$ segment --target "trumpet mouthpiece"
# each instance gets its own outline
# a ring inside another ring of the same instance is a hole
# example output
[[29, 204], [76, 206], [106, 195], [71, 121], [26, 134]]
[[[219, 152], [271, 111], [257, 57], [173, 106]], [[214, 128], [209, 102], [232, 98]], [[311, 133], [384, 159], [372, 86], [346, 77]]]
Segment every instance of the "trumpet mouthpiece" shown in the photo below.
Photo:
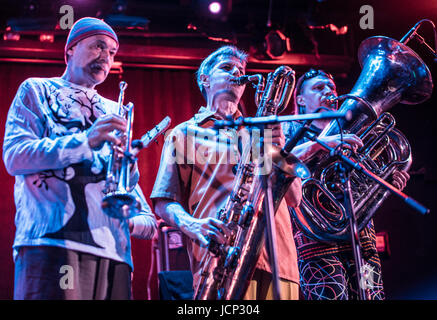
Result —
[[323, 98], [323, 102], [327, 104], [325, 105], [332, 107], [337, 108], [338, 104], [338, 97], [334, 95], [331, 95]]

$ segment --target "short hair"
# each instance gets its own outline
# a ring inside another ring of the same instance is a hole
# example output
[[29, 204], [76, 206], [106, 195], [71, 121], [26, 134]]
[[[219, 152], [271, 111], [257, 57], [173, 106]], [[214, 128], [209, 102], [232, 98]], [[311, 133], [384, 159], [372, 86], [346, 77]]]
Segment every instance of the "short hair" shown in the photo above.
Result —
[[196, 77], [197, 83], [202, 94], [206, 98], [206, 91], [204, 87], [200, 78], [201, 75], [209, 75], [210, 71], [216, 64], [220, 58], [225, 57], [234, 57], [238, 58], [241, 62], [247, 63], [248, 54], [234, 46], [230, 45], [222, 47], [211, 53], [208, 57], [204, 59], [196, 73]]
[[305, 82], [310, 79], [318, 76], [322, 76], [334, 80], [333, 76], [329, 73], [326, 72], [322, 70], [316, 70], [312, 68], [296, 80], [296, 84], [295, 89], [293, 95], [293, 110], [290, 112], [293, 114], [297, 114], [301, 113], [300, 107], [303, 107], [297, 104], [297, 98], [301, 93], [302, 89]]

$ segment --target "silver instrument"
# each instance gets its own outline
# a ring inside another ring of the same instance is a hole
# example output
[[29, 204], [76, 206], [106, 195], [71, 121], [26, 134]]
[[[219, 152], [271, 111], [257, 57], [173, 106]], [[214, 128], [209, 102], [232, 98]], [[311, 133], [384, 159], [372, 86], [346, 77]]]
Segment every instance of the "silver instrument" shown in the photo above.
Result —
[[[412, 161], [410, 144], [403, 134], [395, 128], [395, 119], [387, 111], [398, 103], [414, 105], [423, 102], [431, 96], [433, 85], [429, 69], [417, 54], [403, 43], [390, 38], [380, 36], [366, 39], [360, 44], [358, 56], [362, 71], [351, 93], [334, 99], [344, 101], [338, 111], [343, 112], [349, 111], [353, 114], [350, 120], [342, 119], [333, 121], [321, 132], [320, 137], [338, 134], [342, 132], [356, 134], [363, 140], [364, 146], [355, 152], [346, 148], [342, 152], [384, 180], [388, 179], [395, 170], [409, 170]], [[296, 222], [308, 237], [321, 241], [340, 241], [350, 239], [348, 220], [342, 203], [339, 199], [343, 193], [334, 170], [336, 163], [326, 152], [321, 152], [307, 163], [312, 172], [312, 177], [302, 182], [303, 194], [301, 206], [292, 211]], [[390, 193], [358, 172], [352, 171], [351, 176], [352, 195], [357, 222], [358, 230], [363, 230], [377, 209]]]
[[170, 126], [171, 120], [169, 117], [165, 117], [160, 123], [147, 133], [139, 140], [132, 141], [132, 133], [134, 104], [130, 103], [124, 106], [124, 93], [128, 83], [122, 81], [120, 84], [120, 92], [118, 102], [119, 115], [127, 120], [127, 127], [126, 132], [123, 137], [118, 133], [124, 141], [123, 147], [113, 145], [109, 158], [104, 191], [105, 195], [101, 205], [104, 212], [111, 217], [119, 219], [128, 219], [138, 214], [141, 209], [140, 201], [131, 192], [130, 182], [131, 168], [132, 164], [137, 160], [135, 157], [142, 148], [145, 148]]
[[127, 120], [127, 129], [124, 137], [119, 134], [124, 140], [124, 148], [113, 144], [108, 163], [105, 188], [103, 192], [106, 194], [102, 201], [102, 209], [109, 216], [120, 219], [128, 219], [140, 213], [141, 207], [139, 200], [131, 194], [130, 183], [130, 174], [131, 164], [134, 160], [130, 157], [131, 153], [133, 114], [134, 105], [131, 103], [124, 105], [124, 93], [127, 87], [127, 83], [123, 81], [119, 83], [120, 92], [118, 102], [118, 107], [119, 115]]
[[[258, 160], [250, 161], [251, 145], [247, 143], [244, 147], [238, 165], [233, 189], [224, 206], [218, 213], [218, 219], [223, 220], [232, 231], [232, 235], [228, 237], [226, 243], [221, 245], [211, 239], [209, 247], [210, 253], [202, 268], [198, 283], [194, 284], [194, 299], [205, 300], [217, 299], [226, 300], [242, 299], [247, 289], [262, 247], [264, 243], [264, 234], [266, 223], [266, 218], [262, 207], [264, 196], [262, 185], [262, 178]], [[269, 73], [266, 83], [261, 75], [239, 77], [235, 82], [240, 85], [253, 81], [257, 81], [257, 89], [255, 95], [255, 101], [258, 107], [257, 116], [266, 116], [276, 114], [282, 111], [287, 105], [294, 89], [295, 79], [295, 72], [287, 66], [280, 66], [273, 73]], [[272, 145], [266, 152], [273, 160], [273, 170], [268, 174], [272, 187], [274, 210], [276, 211], [284, 195], [293, 179], [302, 171], [303, 164], [292, 155], [286, 158], [280, 156], [280, 149]]]

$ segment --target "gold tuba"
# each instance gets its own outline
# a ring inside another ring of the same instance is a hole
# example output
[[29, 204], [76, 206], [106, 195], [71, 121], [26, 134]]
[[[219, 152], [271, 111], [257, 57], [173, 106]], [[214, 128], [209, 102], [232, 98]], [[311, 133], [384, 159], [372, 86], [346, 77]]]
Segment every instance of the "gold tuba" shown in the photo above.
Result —
[[[412, 161], [410, 144], [403, 134], [395, 128], [395, 119], [387, 111], [397, 103], [410, 104], [418, 104], [428, 99], [431, 95], [433, 86], [430, 71], [417, 54], [403, 43], [390, 38], [380, 36], [366, 39], [360, 44], [358, 56], [362, 71], [350, 94], [339, 97], [333, 100], [344, 100], [339, 111], [351, 111], [353, 118], [333, 121], [323, 130], [320, 136], [334, 135], [343, 132], [356, 134], [363, 140], [364, 146], [355, 153], [347, 148], [343, 150], [344, 154], [350, 157], [384, 180], [388, 179], [395, 170], [409, 170]], [[350, 239], [348, 219], [342, 202], [338, 201], [343, 193], [335, 169], [336, 162], [325, 152], [319, 152], [308, 164], [313, 176], [302, 183], [302, 201], [300, 207], [292, 210], [295, 221], [308, 237], [321, 241], [340, 241]], [[390, 193], [360, 173], [352, 171], [350, 176], [352, 194], [358, 230], [363, 230], [377, 209]]]
[[[202, 268], [198, 283], [194, 283], [194, 300], [210, 300], [214, 299], [227, 300], [242, 299], [247, 289], [262, 247], [264, 243], [264, 234], [266, 223], [266, 219], [263, 208], [264, 193], [263, 192], [259, 159], [254, 159], [250, 162], [251, 145], [247, 144], [244, 148], [238, 165], [233, 189], [224, 206], [218, 213], [218, 218], [226, 223], [232, 232], [226, 243], [221, 245], [211, 240], [209, 246], [210, 253]], [[258, 83], [255, 95], [255, 101], [258, 107], [256, 117], [277, 114], [286, 107], [293, 91], [295, 82], [295, 72], [287, 66], [282, 66], [269, 74], [265, 85], [261, 75], [239, 77], [236, 81], [240, 85], [256, 80]], [[270, 171], [268, 179], [272, 182], [273, 205], [275, 212], [279, 205], [292, 180], [302, 172], [303, 164], [292, 155], [284, 159], [279, 156], [280, 148], [271, 147], [265, 152], [273, 159], [280, 160], [273, 164], [273, 170]]]

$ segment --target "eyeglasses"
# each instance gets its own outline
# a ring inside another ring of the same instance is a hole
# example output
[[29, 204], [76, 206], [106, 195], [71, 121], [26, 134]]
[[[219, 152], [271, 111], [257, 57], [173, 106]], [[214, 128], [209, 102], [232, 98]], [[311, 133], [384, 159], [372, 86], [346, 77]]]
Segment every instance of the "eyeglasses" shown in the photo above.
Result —
[[324, 76], [333, 80], [334, 80], [333, 76], [330, 74], [322, 70], [316, 70], [311, 68], [309, 71], [304, 74], [303, 81], [308, 80], [317, 76]]
[[296, 93], [299, 94], [303, 86], [304, 82], [312, 78], [319, 76], [323, 76], [328, 78], [332, 80], [334, 80], [333, 76], [329, 73], [326, 72], [322, 70], [319, 70], [313, 69], [312, 68], [304, 74], [299, 80], [300, 80], [297, 85], [296, 88]]

